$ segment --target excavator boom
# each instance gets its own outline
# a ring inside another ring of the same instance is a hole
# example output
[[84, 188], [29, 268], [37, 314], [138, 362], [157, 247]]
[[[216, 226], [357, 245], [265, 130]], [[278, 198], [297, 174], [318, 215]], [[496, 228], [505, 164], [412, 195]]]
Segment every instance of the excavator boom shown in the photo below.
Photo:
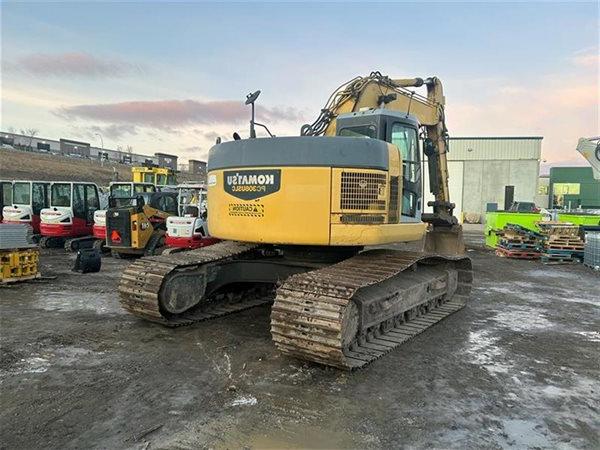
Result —
[[581, 138], [578, 143], [577, 150], [591, 165], [593, 171], [593, 175], [595, 179], [600, 180], [600, 136], [589, 138]]
[[[336, 133], [336, 117], [343, 113], [354, 112], [367, 108], [373, 109], [382, 107], [391, 110], [404, 112], [416, 117], [425, 132], [424, 151], [428, 159], [430, 190], [436, 200], [429, 205], [433, 207], [433, 214], [423, 214], [423, 220], [437, 226], [450, 227], [458, 223], [453, 215], [454, 204], [450, 202], [447, 161], [446, 155], [448, 151], [448, 132], [445, 122], [444, 108], [445, 100], [441, 81], [437, 77], [422, 78], [392, 79], [377, 72], [372, 72], [368, 77], [357, 77], [342, 85], [332, 94], [316, 120], [311, 124], [304, 125], [301, 130], [302, 135], [313, 136], [324, 135], [333, 137]], [[427, 86], [427, 97], [406, 88]]]

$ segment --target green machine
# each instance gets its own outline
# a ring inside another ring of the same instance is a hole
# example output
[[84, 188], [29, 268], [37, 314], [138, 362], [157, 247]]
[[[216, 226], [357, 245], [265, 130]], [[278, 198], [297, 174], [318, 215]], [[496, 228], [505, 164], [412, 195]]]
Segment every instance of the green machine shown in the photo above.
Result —
[[[499, 239], [497, 232], [503, 229], [505, 225], [510, 224], [519, 225], [528, 229], [539, 232], [536, 223], [543, 220], [543, 215], [539, 213], [523, 213], [498, 211], [496, 212], [489, 212], [486, 214], [485, 237], [486, 245], [493, 248], [497, 246]], [[584, 214], [558, 213], [558, 221], [580, 225], [600, 225], [600, 215]]]

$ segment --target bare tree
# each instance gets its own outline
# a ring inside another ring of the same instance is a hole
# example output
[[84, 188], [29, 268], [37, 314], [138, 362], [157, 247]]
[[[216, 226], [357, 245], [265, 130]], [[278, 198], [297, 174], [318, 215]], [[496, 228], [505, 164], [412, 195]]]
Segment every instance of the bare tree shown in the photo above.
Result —
[[29, 139], [28, 147], [27, 145], [28, 150], [32, 150], [32, 142], [34, 137], [38, 134], [39, 130], [34, 128], [28, 128], [24, 130], [22, 128], [21, 130], [21, 134], [27, 136]]
[[133, 147], [131, 145], [127, 145], [126, 148], [127, 153], [132, 154], [133, 150]]

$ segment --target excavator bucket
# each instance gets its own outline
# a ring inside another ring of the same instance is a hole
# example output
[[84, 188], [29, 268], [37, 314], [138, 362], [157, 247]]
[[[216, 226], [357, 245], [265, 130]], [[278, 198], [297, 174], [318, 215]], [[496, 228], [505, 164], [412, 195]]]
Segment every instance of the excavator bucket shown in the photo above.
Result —
[[462, 225], [454, 225], [450, 227], [433, 227], [426, 232], [424, 250], [429, 253], [433, 253], [448, 256], [459, 256], [464, 255], [466, 251], [463, 236]]

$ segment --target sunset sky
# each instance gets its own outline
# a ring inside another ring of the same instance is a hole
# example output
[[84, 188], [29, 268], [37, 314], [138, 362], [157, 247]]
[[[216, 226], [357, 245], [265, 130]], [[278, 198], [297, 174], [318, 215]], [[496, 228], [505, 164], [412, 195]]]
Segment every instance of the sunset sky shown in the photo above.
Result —
[[549, 165], [585, 164], [575, 150], [578, 137], [599, 135], [599, 14], [597, 2], [475, 3], [259, 3], [24, 3], [2, 3], [2, 93], [1, 129], [36, 128], [44, 138], [71, 138], [99, 145], [98, 132], [103, 135], [105, 148], [131, 145], [136, 153], [176, 153], [183, 159], [204, 159], [216, 136], [230, 137], [233, 131], [248, 135], [249, 109], [242, 104], [247, 92], [262, 89], [257, 118], [278, 135], [297, 135], [302, 124], [313, 120], [333, 89], [348, 79], [377, 70], [392, 77], [437, 76], [443, 81], [446, 95], [448, 125], [452, 136], [543, 135], [543, 157]]

